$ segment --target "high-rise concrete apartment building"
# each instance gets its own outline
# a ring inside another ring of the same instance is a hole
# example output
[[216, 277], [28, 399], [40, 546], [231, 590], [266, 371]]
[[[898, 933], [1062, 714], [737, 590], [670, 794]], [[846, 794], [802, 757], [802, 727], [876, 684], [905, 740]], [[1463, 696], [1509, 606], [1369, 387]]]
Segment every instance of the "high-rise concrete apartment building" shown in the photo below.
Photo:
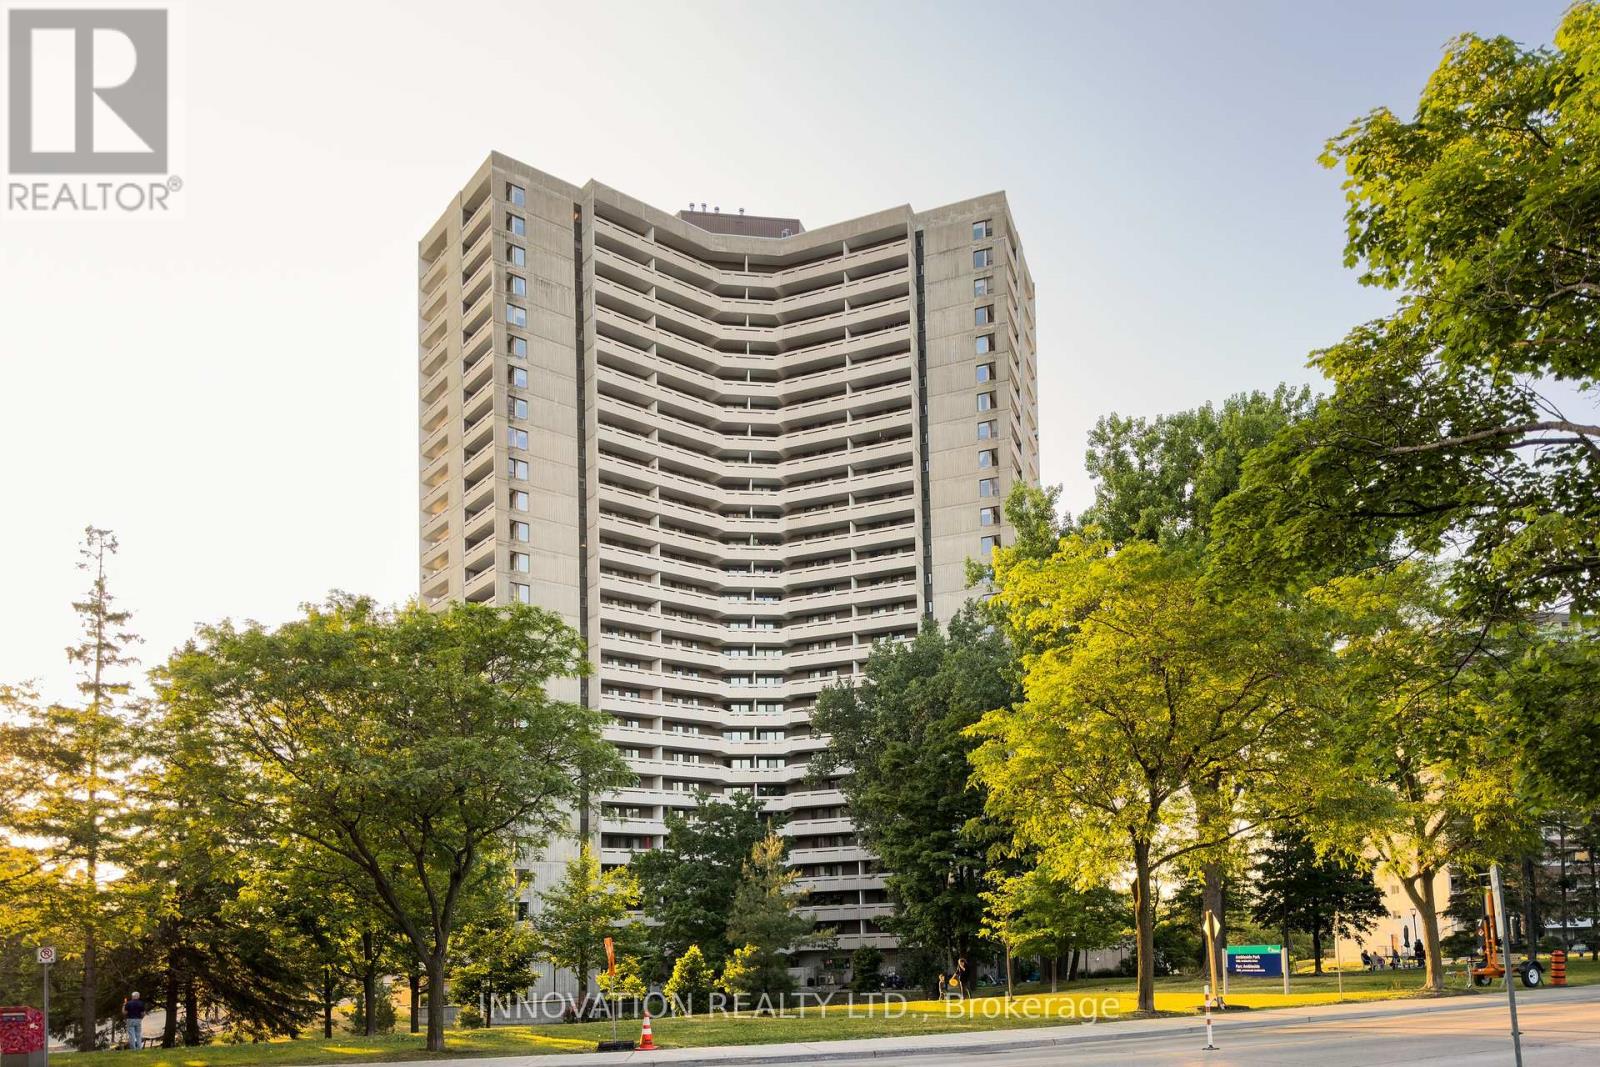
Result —
[[821, 922], [837, 928], [840, 956], [862, 943], [891, 944], [877, 923], [889, 908], [872, 855], [858, 846], [840, 792], [806, 784], [807, 758], [825, 742], [808, 725], [818, 690], [859, 670], [874, 641], [910, 637], [926, 617], [949, 618], [969, 597], [963, 565], [1009, 537], [1000, 506], [1013, 482], [1039, 480], [1034, 289], [1003, 193], [918, 212], [904, 205], [809, 231], [799, 221], [704, 208], [670, 214], [593, 181], [578, 187], [493, 153], [419, 242], [420, 579], [424, 601], [532, 602], [560, 612], [587, 639], [596, 672], [568, 693], [611, 715], [609, 734], [638, 774], [638, 785], [605, 798], [590, 832], [608, 865], [660, 844], [667, 810], [694, 805], [697, 795], [750, 792], [788, 814], [793, 853]]

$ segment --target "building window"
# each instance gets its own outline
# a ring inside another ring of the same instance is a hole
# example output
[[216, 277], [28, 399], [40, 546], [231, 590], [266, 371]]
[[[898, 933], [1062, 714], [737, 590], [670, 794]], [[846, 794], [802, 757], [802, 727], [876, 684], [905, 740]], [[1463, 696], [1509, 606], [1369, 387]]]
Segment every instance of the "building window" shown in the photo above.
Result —
[[527, 286], [526, 279], [520, 275], [512, 274], [508, 276], [508, 290], [512, 295], [521, 296], [527, 296]]
[[510, 397], [508, 400], [508, 415], [513, 418], [521, 420], [525, 420], [528, 416], [529, 409], [527, 400], [519, 397]]
[[975, 308], [975, 325], [980, 326], [991, 324], [995, 321], [994, 310], [994, 305], [985, 305]]
[[976, 339], [975, 346], [977, 354], [985, 354], [995, 350], [995, 334], [979, 335]]
[[993, 392], [978, 393], [977, 400], [977, 409], [979, 412], [992, 410], [997, 407], [997, 394]]
[[987, 449], [979, 452], [979, 460], [978, 464], [980, 468], [994, 468], [998, 466], [998, 457], [997, 450]]
[[980, 297], [988, 295], [993, 291], [993, 281], [991, 276], [986, 276], [975, 279], [974, 284], [974, 296]]
[[511, 570], [521, 573], [529, 573], [531, 569], [531, 558], [528, 553], [514, 552], [510, 554], [510, 564]]
[[976, 381], [982, 383], [995, 380], [996, 376], [996, 366], [993, 362], [992, 363], [979, 364], [976, 369]]
[[999, 479], [995, 478], [985, 478], [980, 480], [979, 485], [979, 495], [982, 497], [997, 497], [999, 494]]
[[508, 258], [510, 263], [515, 266], [525, 266], [526, 262], [526, 251], [524, 247], [517, 245], [508, 245]]
[[1001, 538], [997, 535], [987, 535], [981, 538], [981, 550], [984, 555], [988, 555], [1001, 546]]
[[517, 358], [526, 359], [528, 354], [528, 343], [525, 338], [517, 337], [510, 337], [508, 340], [508, 354], [513, 357]]
[[508, 467], [508, 473], [511, 478], [526, 481], [529, 476], [529, 467], [527, 461], [518, 459], [510, 459]]
[[529, 509], [529, 497], [527, 492], [519, 490], [512, 490], [509, 495], [509, 501], [512, 510], [520, 512], [527, 512]]
[[972, 240], [981, 240], [993, 237], [992, 220], [986, 220], [975, 222], [972, 227]]
[[508, 183], [506, 189], [507, 198], [511, 204], [522, 207], [525, 203], [525, 192], [524, 188], [515, 184]]
[[525, 235], [525, 220], [521, 216], [514, 214], [508, 214], [507, 219], [507, 229], [513, 234], [519, 236]]
[[990, 420], [978, 423], [978, 436], [979, 440], [994, 439], [998, 437], [997, 421]]
[[512, 427], [508, 427], [508, 446], [521, 450], [527, 450], [528, 446], [528, 432], [524, 429]]
[[980, 510], [980, 525], [986, 526], [999, 524], [999, 509], [996, 507], [985, 507]]
[[511, 537], [513, 541], [522, 543], [526, 543], [530, 541], [530, 526], [527, 522], [515, 521], [510, 524]]
[[529, 585], [520, 583], [511, 583], [512, 598], [518, 603], [525, 604], [531, 604], [531, 588]]
[[520, 388], [527, 388], [528, 384], [528, 373], [525, 368], [517, 367], [509, 368], [508, 377], [509, 384], [513, 387]]
[[974, 268], [981, 269], [987, 268], [993, 265], [993, 248], [977, 249], [973, 253], [973, 264]]
[[[525, 308], [514, 304], [506, 304], [506, 323], [514, 326], [525, 327], [527, 323], [527, 313]], [[980, 352], [988, 350], [980, 348]]]

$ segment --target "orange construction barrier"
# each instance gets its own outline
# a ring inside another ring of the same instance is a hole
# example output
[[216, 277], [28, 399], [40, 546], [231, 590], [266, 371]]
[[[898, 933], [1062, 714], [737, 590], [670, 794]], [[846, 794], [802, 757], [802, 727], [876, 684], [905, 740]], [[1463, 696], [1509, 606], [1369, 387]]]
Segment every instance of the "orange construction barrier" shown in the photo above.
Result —
[[1552, 953], [1551, 976], [1551, 982], [1553, 986], [1567, 986], [1566, 966], [1567, 958], [1564, 950], [1558, 949]]
[[650, 1015], [646, 1011], [643, 1015], [641, 1039], [637, 1051], [653, 1051], [658, 1050], [653, 1041]]

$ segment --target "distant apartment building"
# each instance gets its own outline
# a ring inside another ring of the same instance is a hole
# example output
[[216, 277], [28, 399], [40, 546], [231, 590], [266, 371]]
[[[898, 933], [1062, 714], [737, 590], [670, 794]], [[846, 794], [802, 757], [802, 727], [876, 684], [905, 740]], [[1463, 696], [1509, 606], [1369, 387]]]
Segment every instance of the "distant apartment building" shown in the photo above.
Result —
[[[858, 844], [839, 789], [807, 784], [807, 759], [826, 742], [809, 725], [818, 691], [859, 672], [874, 642], [912, 637], [925, 618], [948, 619], [969, 597], [963, 565], [1010, 538], [1001, 503], [1013, 483], [1039, 481], [1034, 289], [1004, 194], [996, 193], [920, 212], [904, 205], [809, 231], [798, 221], [695, 206], [673, 215], [596, 182], [574, 185], [492, 153], [419, 242], [420, 593], [427, 604], [532, 602], [560, 613], [587, 641], [595, 672], [563, 693], [609, 715], [608, 734], [638, 775], [637, 785], [606, 797], [583, 827], [607, 865], [660, 845], [667, 811], [742, 791], [787, 814], [792, 853], [819, 923], [837, 930], [839, 958], [862, 944], [894, 945], [879, 924], [890, 909], [874, 857]], [[826, 980], [831, 961], [808, 958], [810, 978]], [[533, 869], [534, 889], [554, 874]]]

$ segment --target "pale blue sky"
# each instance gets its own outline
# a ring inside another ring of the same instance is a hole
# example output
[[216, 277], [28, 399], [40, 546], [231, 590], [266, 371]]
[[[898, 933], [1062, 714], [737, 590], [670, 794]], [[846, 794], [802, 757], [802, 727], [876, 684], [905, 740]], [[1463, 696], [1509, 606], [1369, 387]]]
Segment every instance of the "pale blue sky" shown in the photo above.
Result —
[[1389, 295], [1361, 290], [1343, 266], [1339, 178], [1315, 165], [1323, 140], [1380, 103], [1409, 112], [1446, 39], [1466, 29], [1548, 43], [1564, 3], [1005, 3], [655, 4], [415, 3], [187, 2], [187, 218], [146, 225], [31, 223], [0, 226], [0, 451], [7, 503], [0, 529], [8, 608], [0, 619], [0, 679], [38, 677], [52, 696], [68, 692], [60, 649], [73, 639], [74, 539], [87, 522], [115, 527], [125, 547], [114, 580], [157, 661], [199, 621], [229, 615], [275, 621], [334, 586], [401, 600], [416, 591], [415, 241], [491, 148], [578, 183], [591, 176], [669, 210], [696, 201], [800, 217], [811, 227], [907, 201], [918, 208], [1005, 188], [1038, 286], [1043, 472], [1080, 509], [1088, 495], [1081, 461], [1086, 430], [1105, 411], [1152, 414], [1309, 377], [1305, 354], [1389, 307]]

